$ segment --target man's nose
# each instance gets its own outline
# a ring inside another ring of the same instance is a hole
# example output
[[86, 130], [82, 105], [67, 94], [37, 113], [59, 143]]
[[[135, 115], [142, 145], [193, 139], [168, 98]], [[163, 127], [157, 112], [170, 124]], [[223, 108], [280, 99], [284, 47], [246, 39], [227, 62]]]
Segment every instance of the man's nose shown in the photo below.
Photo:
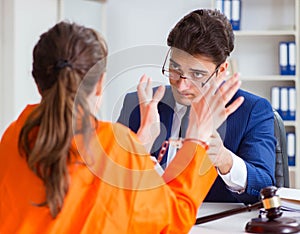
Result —
[[182, 78], [181, 78], [178, 80], [177, 80], [176, 84], [178, 91], [182, 91], [186, 90], [190, 88], [190, 82], [192, 82], [188, 79], [184, 77]]

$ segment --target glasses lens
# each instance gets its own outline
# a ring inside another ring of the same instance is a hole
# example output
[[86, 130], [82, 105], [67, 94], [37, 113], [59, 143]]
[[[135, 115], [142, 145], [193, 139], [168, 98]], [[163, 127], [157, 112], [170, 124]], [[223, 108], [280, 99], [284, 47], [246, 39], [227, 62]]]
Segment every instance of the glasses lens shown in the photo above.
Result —
[[170, 69], [166, 70], [167, 69], [163, 70], [163, 74], [167, 77], [171, 79], [176, 80], [180, 79], [181, 74], [174, 70]]
[[179, 80], [180, 78], [187, 79], [196, 83], [202, 83], [209, 79], [213, 76], [215, 72], [211, 73], [209, 69], [201, 61], [201, 60], [181, 50], [175, 48], [171, 48], [167, 55], [165, 59], [163, 70], [163, 74], [171, 79], [175, 80]]
[[171, 56], [172, 51], [169, 51], [166, 58], [163, 69], [163, 74], [167, 77], [171, 79], [178, 80], [182, 74], [181, 72], [180, 65], [176, 63], [172, 57]]

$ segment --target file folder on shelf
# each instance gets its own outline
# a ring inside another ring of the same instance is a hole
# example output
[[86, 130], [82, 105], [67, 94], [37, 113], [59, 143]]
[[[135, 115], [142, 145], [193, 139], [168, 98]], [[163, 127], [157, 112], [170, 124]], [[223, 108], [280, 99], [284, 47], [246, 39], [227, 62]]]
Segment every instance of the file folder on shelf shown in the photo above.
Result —
[[232, 0], [231, 5], [232, 8], [230, 9], [232, 10], [231, 13], [232, 13], [231, 15], [231, 19], [232, 29], [235, 30], [240, 30], [240, 26], [241, 10], [241, 0]]
[[281, 116], [283, 120], [287, 120], [289, 119], [288, 116], [288, 88], [286, 87], [281, 87], [280, 90], [280, 108]]
[[296, 118], [296, 92], [295, 87], [289, 87], [288, 90], [288, 106], [289, 104], [288, 113], [288, 120], [295, 120]]
[[295, 75], [296, 73], [296, 47], [295, 42], [288, 42], [288, 65], [289, 75]]
[[288, 62], [288, 43], [286, 42], [280, 42], [279, 45], [279, 59], [280, 71], [280, 75], [289, 75]]
[[295, 133], [291, 132], [288, 132], [286, 135], [287, 148], [288, 160], [288, 165], [290, 166], [294, 166], [296, 165], [295, 158], [295, 148], [296, 146]]
[[232, 18], [231, 20], [231, 0], [224, 0], [223, 5], [223, 12], [226, 17], [227, 17], [230, 22], [231, 22]]
[[215, 8], [221, 12], [223, 13], [223, 10], [224, 0], [216, 0], [215, 3]]
[[233, 30], [240, 30], [241, 14], [241, 0], [215, 0], [215, 8], [221, 12], [227, 17], [231, 24]]
[[280, 102], [280, 88], [276, 86], [275, 86], [271, 88], [271, 104], [272, 106], [279, 114], [281, 117]]
[[271, 88], [271, 103], [273, 108], [279, 113], [283, 120], [287, 120], [294, 121], [296, 120], [296, 91], [295, 87], [292, 86], [280, 87], [275, 86]]

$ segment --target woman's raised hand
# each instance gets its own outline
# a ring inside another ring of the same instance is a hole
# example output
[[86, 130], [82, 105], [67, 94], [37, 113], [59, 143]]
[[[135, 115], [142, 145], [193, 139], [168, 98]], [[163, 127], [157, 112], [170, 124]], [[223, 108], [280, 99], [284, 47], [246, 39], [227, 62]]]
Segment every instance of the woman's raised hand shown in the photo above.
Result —
[[164, 94], [165, 90], [165, 86], [160, 86], [157, 90], [153, 96], [152, 82], [150, 77], [143, 75], [141, 78], [137, 87], [140, 109], [140, 118], [141, 122], [140, 127], [136, 134], [149, 152], [155, 140], [160, 132], [160, 120], [158, 111], [157, 107], [158, 103], [162, 98]]

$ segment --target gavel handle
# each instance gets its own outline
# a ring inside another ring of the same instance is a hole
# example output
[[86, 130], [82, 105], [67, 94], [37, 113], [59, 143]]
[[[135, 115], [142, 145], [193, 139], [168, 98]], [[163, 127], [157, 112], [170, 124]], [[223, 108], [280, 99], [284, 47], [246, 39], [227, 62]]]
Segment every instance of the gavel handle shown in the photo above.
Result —
[[214, 214], [202, 217], [197, 218], [195, 224], [196, 225], [212, 221], [223, 218], [229, 216], [247, 211], [249, 212], [255, 209], [259, 209], [263, 207], [263, 205], [261, 201], [250, 205], [250, 204], [246, 206], [241, 208], [237, 208], [229, 210]]

